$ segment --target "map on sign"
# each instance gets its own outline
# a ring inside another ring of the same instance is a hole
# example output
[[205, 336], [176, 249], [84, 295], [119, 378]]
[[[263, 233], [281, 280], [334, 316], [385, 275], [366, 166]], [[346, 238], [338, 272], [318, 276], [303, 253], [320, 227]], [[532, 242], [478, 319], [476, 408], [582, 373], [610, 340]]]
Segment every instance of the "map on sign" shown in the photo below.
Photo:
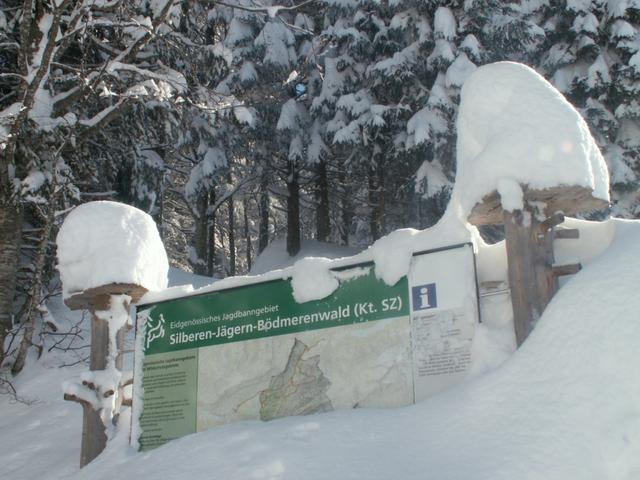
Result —
[[403, 406], [442, 390], [463, 377], [470, 362], [470, 347], [478, 312], [472, 247], [467, 244], [415, 255], [409, 274], [391, 287], [376, 278], [373, 265], [356, 265], [336, 272], [341, 286], [328, 298], [299, 304], [294, 301], [289, 279], [280, 279], [140, 306], [138, 310], [138, 342], [142, 342], [145, 354], [136, 374], [134, 389], [143, 397], [139, 441], [141, 449], [154, 448], [171, 439], [238, 420], [253, 419], [270, 420], [285, 416], [310, 414], [342, 409]]

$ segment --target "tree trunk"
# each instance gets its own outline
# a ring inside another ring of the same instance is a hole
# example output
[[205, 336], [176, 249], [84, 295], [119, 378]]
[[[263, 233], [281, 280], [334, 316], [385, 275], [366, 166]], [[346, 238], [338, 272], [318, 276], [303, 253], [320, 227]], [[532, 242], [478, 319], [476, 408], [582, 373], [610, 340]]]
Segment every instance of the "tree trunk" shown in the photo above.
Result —
[[301, 243], [300, 240], [300, 221], [299, 212], [300, 198], [299, 175], [296, 163], [290, 160], [288, 163], [287, 190], [288, 190], [287, 205], [287, 251], [290, 256], [295, 256], [300, 250]]
[[[208, 236], [207, 245], [207, 276], [213, 277], [215, 273], [216, 262], [215, 261], [216, 247], [215, 249], [216, 237], [215, 224], [216, 214], [217, 213], [213, 212], [207, 216], [207, 238]], [[214, 205], [216, 198], [215, 191], [211, 190], [209, 194], [209, 204]]]
[[373, 241], [377, 240], [379, 237], [379, 226], [378, 222], [379, 218], [378, 189], [376, 186], [376, 175], [373, 166], [370, 166], [368, 173], [368, 192], [369, 216], [370, 234]]
[[236, 276], [236, 257], [235, 234], [235, 212], [233, 196], [230, 196], [228, 200], [228, 232], [229, 254], [229, 276]]
[[43, 227], [38, 247], [37, 257], [35, 262], [33, 278], [31, 280], [32, 284], [27, 298], [28, 306], [25, 312], [24, 319], [24, 333], [12, 369], [12, 374], [16, 375], [21, 372], [24, 367], [29, 349], [32, 345], [34, 329], [36, 317], [40, 303], [44, 272], [45, 267], [48, 254], [48, 248], [55, 217], [55, 207], [56, 203], [55, 192], [55, 184], [51, 186], [51, 194], [49, 195], [48, 210]]
[[249, 226], [248, 213], [248, 202], [246, 198], [244, 198], [243, 201], [244, 230], [244, 234], [246, 245], [246, 254], [247, 272], [251, 271], [252, 265], [252, 249], [251, 234]]
[[[32, 7], [32, 2], [23, 2], [22, 18], [20, 25], [20, 42], [21, 46], [18, 57], [18, 64], [26, 79], [30, 77], [30, 81], [21, 83], [16, 96], [21, 104], [20, 108], [8, 128], [10, 133], [4, 146], [4, 151], [0, 157], [0, 169], [4, 175], [8, 166], [17, 150], [18, 141], [21, 140], [24, 126], [27, 121], [35, 103], [38, 90], [45, 84], [48, 77], [51, 64], [59, 47], [57, 43], [60, 26], [63, 16], [71, 2], [67, 0], [56, 2], [50, 18], [43, 24], [42, 22], [45, 11], [41, 2], [36, 2], [35, 16]], [[34, 58], [34, 54], [43, 36], [45, 34], [44, 47], [38, 59]], [[28, 75], [27, 65], [34, 63], [38, 66]]]
[[345, 167], [342, 159], [338, 168], [338, 183], [341, 188], [341, 223], [340, 234], [343, 245], [349, 245], [349, 235], [352, 218], [352, 214], [350, 196], [351, 192], [347, 182]]
[[15, 293], [16, 279], [18, 267], [18, 255], [21, 237], [22, 212], [19, 207], [8, 200], [4, 201], [0, 200], [0, 366], [4, 357], [4, 342], [7, 333], [12, 327], [13, 302]]
[[[222, 251], [222, 256], [224, 257], [224, 252], [226, 251], [225, 238], [225, 233], [223, 225], [221, 221], [217, 226], [217, 234], [219, 241], [219, 248], [221, 253]], [[224, 261], [225, 258], [221, 258], [220, 269], [221, 275], [228, 270], [228, 263]], [[212, 225], [212, 229], [216, 227], [215, 225]]]
[[160, 192], [158, 196], [158, 212], [156, 221], [158, 230], [160, 237], [163, 242], [165, 241], [164, 211], [165, 190], [164, 186], [164, 182], [160, 182], [159, 188]]
[[268, 246], [269, 240], [269, 204], [268, 181], [266, 176], [264, 174], [260, 184], [259, 203], [259, 228], [258, 251], [259, 254]]
[[191, 264], [195, 273], [201, 275], [207, 275], [207, 265], [206, 261], [208, 252], [208, 217], [207, 212], [209, 204], [208, 197], [205, 193], [197, 198], [196, 208], [195, 229], [193, 242], [195, 258], [190, 258]]
[[316, 238], [320, 241], [327, 241], [329, 237], [330, 233], [329, 202], [329, 197], [327, 171], [327, 165], [325, 160], [321, 160], [318, 165], [316, 195]]
[[378, 194], [377, 212], [378, 216], [377, 220], [378, 228], [378, 233], [382, 235], [386, 234], [386, 191], [384, 174], [384, 170], [382, 165], [382, 161], [378, 158], [377, 166], [378, 184], [377, 182]]

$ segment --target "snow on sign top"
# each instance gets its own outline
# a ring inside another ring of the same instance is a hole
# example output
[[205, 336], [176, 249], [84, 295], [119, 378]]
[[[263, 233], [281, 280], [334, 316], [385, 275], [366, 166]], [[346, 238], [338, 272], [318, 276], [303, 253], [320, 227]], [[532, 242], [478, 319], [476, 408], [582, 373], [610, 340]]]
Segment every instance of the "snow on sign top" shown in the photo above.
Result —
[[461, 92], [461, 100], [457, 123], [457, 172], [455, 190], [464, 212], [468, 215], [476, 204], [482, 201], [483, 197], [498, 190], [499, 183], [517, 183], [531, 189], [540, 190], [561, 186], [580, 186], [592, 191], [591, 196], [604, 201], [609, 201], [608, 184], [609, 177], [605, 162], [584, 120], [572, 105], [548, 82], [531, 68], [521, 64], [510, 62], [500, 62], [480, 67], [466, 80]]
[[58, 267], [63, 285], [63, 294], [65, 299], [78, 292], [113, 283], [125, 283], [139, 285], [149, 290], [161, 290], [167, 287], [168, 265], [167, 256], [154, 221], [149, 215], [138, 209], [124, 204], [107, 201], [95, 201], [78, 206], [68, 215], [57, 236]]

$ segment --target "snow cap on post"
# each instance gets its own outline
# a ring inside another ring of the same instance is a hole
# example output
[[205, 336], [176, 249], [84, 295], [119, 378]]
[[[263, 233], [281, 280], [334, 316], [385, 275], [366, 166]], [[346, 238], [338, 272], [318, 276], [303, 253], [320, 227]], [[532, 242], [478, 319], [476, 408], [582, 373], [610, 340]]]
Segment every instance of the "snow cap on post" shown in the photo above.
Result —
[[[531, 68], [521, 64], [510, 62], [500, 62], [479, 67], [466, 81], [461, 91], [461, 100], [457, 122], [457, 172], [454, 193], [470, 222], [476, 224], [502, 223], [502, 205], [499, 193], [518, 190], [513, 188], [500, 190], [500, 185], [520, 184], [524, 202], [543, 202], [542, 212], [549, 216], [561, 210], [568, 215], [607, 208], [609, 199], [609, 176], [605, 162], [583, 118], [558, 90]], [[515, 199], [501, 199], [512, 205], [520, 203]]]
[[99, 287], [110, 286], [109, 294], [121, 293], [130, 295], [135, 303], [146, 290], [161, 290], [167, 287], [168, 269], [167, 255], [153, 219], [143, 211], [125, 204], [108, 201], [95, 201], [78, 206], [68, 215], [57, 236], [58, 267], [63, 285], [63, 297], [70, 308], [82, 308], [79, 302], [96, 295], [87, 294], [74, 305], [72, 298], [81, 299], [81, 292], [106, 293], [99, 291]]

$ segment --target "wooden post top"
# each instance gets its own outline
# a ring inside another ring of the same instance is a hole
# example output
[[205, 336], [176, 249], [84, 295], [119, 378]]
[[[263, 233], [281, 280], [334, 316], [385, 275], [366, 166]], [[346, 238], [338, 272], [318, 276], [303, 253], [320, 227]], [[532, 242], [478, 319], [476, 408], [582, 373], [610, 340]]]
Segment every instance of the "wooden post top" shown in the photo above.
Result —
[[[546, 217], [550, 217], [559, 211], [568, 216], [573, 216], [579, 213], [583, 213], [605, 209], [610, 205], [607, 201], [594, 197], [591, 189], [580, 186], [557, 186], [544, 189], [532, 189], [525, 185], [522, 185], [524, 203], [534, 206], [539, 206], [540, 212]], [[495, 225], [503, 223], [503, 212], [500, 195], [496, 190], [482, 198], [482, 203], [477, 203], [472, 210], [468, 220], [471, 224], [478, 226], [483, 225]]]
[[127, 295], [131, 297], [131, 302], [136, 304], [147, 291], [147, 289], [139, 285], [122, 283], [114, 283], [97, 287], [74, 293], [63, 301], [71, 310], [88, 310], [92, 311], [108, 310], [111, 295]]

